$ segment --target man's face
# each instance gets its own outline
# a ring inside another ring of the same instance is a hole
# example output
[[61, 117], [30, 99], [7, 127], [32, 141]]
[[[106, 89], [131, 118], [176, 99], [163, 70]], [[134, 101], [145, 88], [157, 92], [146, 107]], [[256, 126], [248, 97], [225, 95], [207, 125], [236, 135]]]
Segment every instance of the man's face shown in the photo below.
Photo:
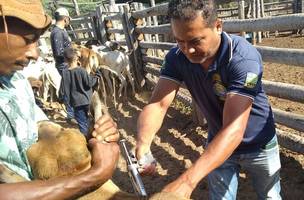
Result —
[[69, 17], [65, 17], [64, 19], [65, 23], [65, 28], [69, 26], [70, 22], [70, 18]]
[[219, 20], [216, 22], [214, 27], [208, 27], [205, 22], [202, 16], [199, 14], [195, 19], [191, 21], [187, 21], [175, 19], [171, 19], [171, 25], [173, 34], [176, 40], [178, 45], [181, 50], [189, 60], [193, 63], [206, 64], [210, 65], [218, 49], [220, 42], [220, 34], [222, 30], [222, 26]]
[[37, 59], [39, 55], [36, 43], [41, 33], [40, 30], [35, 29], [26, 23], [20, 20], [15, 18], [7, 17], [6, 20], [8, 31], [6, 34], [3, 21], [0, 22], [0, 75], [8, 75], [18, 70], [22, 70], [25, 66], [26, 67], [31, 59]]

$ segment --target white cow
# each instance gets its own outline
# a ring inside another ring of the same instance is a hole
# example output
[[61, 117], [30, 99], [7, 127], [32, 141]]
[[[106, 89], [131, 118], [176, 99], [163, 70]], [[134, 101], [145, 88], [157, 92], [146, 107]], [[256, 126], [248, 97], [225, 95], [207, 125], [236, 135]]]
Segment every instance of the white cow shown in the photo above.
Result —
[[48, 98], [50, 95], [50, 101], [53, 102], [56, 95], [58, 99], [59, 90], [61, 79], [61, 77], [58, 71], [55, 66], [55, 62], [51, 60], [52, 61], [46, 61], [48, 60], [41, 57], [40, 57], [35, 61], [31, 61], [29, 65], [22, 71], [20, 72], [27, 78], [34, 78], [39, 80], [42, 81], [42, 85], [39, 96], [40, 95], [46, 102]]
[[125, 88], [125, 95], [126, 97], [127, 80], [127, 78], [130, 83], [132, 88], [133, 95], [135, 92], [134, 80], [131, 74], [130, 67], [130, 63], [128, 55], [119, 51], [109, 51], [105, 52], [100, 50], [100, 47], [92, 45], [92, 50], [96, 52], [97, 53], [98, 65], [101, 66], [108, 66], [112, 72], [114, 72], [119, 79], [121, 83], [121, 85], [118, 91], [118, 95], [121, 96], [123, 88]]

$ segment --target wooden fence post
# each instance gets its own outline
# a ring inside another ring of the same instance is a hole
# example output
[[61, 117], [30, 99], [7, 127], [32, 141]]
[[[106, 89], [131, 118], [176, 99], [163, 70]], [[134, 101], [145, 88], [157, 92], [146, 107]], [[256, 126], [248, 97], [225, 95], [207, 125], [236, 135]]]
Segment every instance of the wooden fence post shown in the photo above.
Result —
[[[262, 0], [256, 0], [256, 13], [257, 11], [256, 17], [259, 18], [261, 17], [261, 6], [260, 1]], [[262, 41], [261, 31], [258, 31], [257, 34], [257, 43], [261, 43]]]
[[129, 36], [129, 40], [130, 46], [129, 50], [130, 54], [129, 56], [132, 64], [132, 68], [131, 69], [134, 75], [135, 81], [135, 85], [138, 91], [142, 91], [142, 88], [145, 84], [144, 74], [142, 56], [140, 50], [139, 43], [137, 40], [137, 36], [135, 30], [135, 26], [131, 15], [129, 6], [127, 5], [123, 5], [124, 11], [124, 19], [128, 32], [124, 34]]
[[[150, 41], [150, 35], [148, 34], [144, 34], [144, 40], [146, 41]], [[139, 3], [139, 10], [143, 10], [144, 9], [143, 4], [144, 3]], [[147, 23], [145, 18], [141, 19], [143, 20], [143, 24], [141, 25], [146, 26], [147, 26]]]
[[[239, 19], [245, 19], [245, 1], [243, 0], [239, 0], [238, 3], [238, 9]], [[242, 37], [245, 37], [246, 33], [247, 32], [242, 32], [240, 33]]]
[[98, 6], [97, 8], [96, 6], [96, 23], [97, 27], [96, 31], [97, 37], [103, 44], [107, 41], [107, 36], [105, 28], [104, 19], [104, 15], [102, 10], [102, 6]]
[[[252, 4], [251, 9], [252, 7], [252, 16], [250, 17], [255, 18], [256, 18], [256, 0], [252, 0], [251, 2]], [[255, 45], [256, 45], [256, 32], [252, 32], [252, 44]]]
[[[158, 24], [157, 16], [154, 16], [152, 17], [153, 21], [153, 26], [157, 26]], [[154, 34], [155, 40], [154, 42], [159, 42], [159, 35], [158, 34]], [[155, 0], [150, 0], [151, 7], [155, 7]], [[156, 48], [155, 53], [157, 57], [159, 56], [158, 51]]]

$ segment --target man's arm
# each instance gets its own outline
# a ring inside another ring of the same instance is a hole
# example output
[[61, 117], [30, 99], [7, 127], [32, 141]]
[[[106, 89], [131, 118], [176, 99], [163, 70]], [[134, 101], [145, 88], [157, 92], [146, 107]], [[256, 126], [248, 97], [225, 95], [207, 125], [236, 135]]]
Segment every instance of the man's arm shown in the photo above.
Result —
[[139, 160], [142, 156], [150, 151], [150, 146], [155, 135], [160, 128], [167, 110], [174, 99], [177, 92], [179, 88], [179, 84], [173, 81], [162, 78], [160, 78], [154, 90], [151, 98], [149, 104], [145, 106], [139, 116], [137, 123], [137, 132], [138, 130], [136, 149], [136, 155]]
[[25, 182], [6, 184], [0, 184], [0, 189], [1, 199], [5, 200], [22, 199], [36, 200], [45, 199], [50, 199], [54, 200], [61, 199], [73, 199], [81, 196], [88, 193], [97, 188], [107, 181], [111, 177], [116, 165], [119, 153], [119, 149], [117, 143], [103, 143], [99, 142], [95, 139], [91, 139], [89, 143], [92, 153], [92, 167], [88, 170], [81, 174], [76, 176], [56, 178], [44, 181], [37, 181], [39, 180]]
[[58, 32], [54, 32], [52, 36], [53, 55], [53, 56], [56, 60], [59, 59], [64, 60], [63, 54], [64, 48], [64, 40], [62, 32], [56, 31]]
[[217, 134], [215, 138], [208, 145], [204, 152], [197, 161], [176, 180], [165, 187], [163, 191], [178, 193], [184, 197], [189, 198], [193, 190], [202, 178], [203, 178], [207, 175], [213, 170], [222, 164], [229, 157], [242, 141], [243, 137], [247, 124], [250, 112], [252, 105], [252, 99], [247, 97], [236, 94], [228, 94], [224, 106], [223, 127]]

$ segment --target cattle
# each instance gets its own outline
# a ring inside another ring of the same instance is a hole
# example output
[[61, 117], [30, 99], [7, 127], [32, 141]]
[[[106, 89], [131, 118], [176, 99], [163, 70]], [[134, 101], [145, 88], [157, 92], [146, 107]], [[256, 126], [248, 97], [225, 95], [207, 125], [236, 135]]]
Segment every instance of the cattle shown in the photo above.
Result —
[[44, 101], [47, 101], [49, 97], [51, 102], [54, 102], [57, 97], [58, 99], [59, 90], [61, 79], [61, 77], [57, 69], [56, 69], [54, 61], [51, 59], [39, 57], [36, 61], [31, 61], [28, 66], [21, 71], [21, 72], [30, 82], [34, 83], [34, 84], [39, 82], [34, 82], [34, 80], [40, 80], [42, 84], [40, 88], [39, 86], [39, 96], [43, 98]]
[[119, 51], [111, 51], [107, 52], [99, 51], [97, 46], [92, 48], [96, 53], [97, 51], [97, 56], [98, 62], [100, 66], [108, 66], [113, 73], [117, 76], [121, 83], [121, 85], [118, 91], [119, 98], [122, 94], [123, 89], [125, 89], [125, 96], [127, 96], [126, 90], [127, 86], [127, 78], [130, 83], [132, 88], [133, 95], [135, 92], [134, 80], [131, 74], [130, 67], [130, 63], [129, 59], [127, 55]]
[[[130, 62], [127, 54], [117, 51], [103, 51], [105, 46], [98, 46], [92, 45], [91, 47], [95, 54], [90, 49], [83, 46], [73, 46], [79, 50], [81, 55], [80, 61], [83, 66], [89, 71], [94, 71], [98, 68], [106, 69], [115, 75], [119, 79], [121, 84], [118, 91], [118, 96], [122, 96], [122, 90], [125, 89], [125, 95], [126, 97], [127, 79], [130, 82], [132, 89], [133, 94], [135, 94], [134, 80], [131, 74], [130, 67]], [[105, 78], [112, 94], [113, 91], [112, 86], [109, 75], [105, 74]]]
[[[57, 124], [50, 121], [43, 121], [38, 123], [38, 141], [31, 146], [27, 151], [27, 156], [33, 172], [35, 179], [45, 180], [57, 177], [68, 176], [73, 176], [81, 173], [87, 170], [91, 167], [91, 155], [87, 147], [87, 143], [85, 137], [76, 129], [64, 128]], [[100, 188], [79, 198], [81, 200], [135, 200], [139, 198], [133, 194], [124, 192], [110, 180], [106, 181]], [[4, 183], [10, 183], [27, 181], [0, 163], [0, 180]], [[171, 193], [160, 192], [152, 195], [149, 199], [152, 200], [186, 200]]]

